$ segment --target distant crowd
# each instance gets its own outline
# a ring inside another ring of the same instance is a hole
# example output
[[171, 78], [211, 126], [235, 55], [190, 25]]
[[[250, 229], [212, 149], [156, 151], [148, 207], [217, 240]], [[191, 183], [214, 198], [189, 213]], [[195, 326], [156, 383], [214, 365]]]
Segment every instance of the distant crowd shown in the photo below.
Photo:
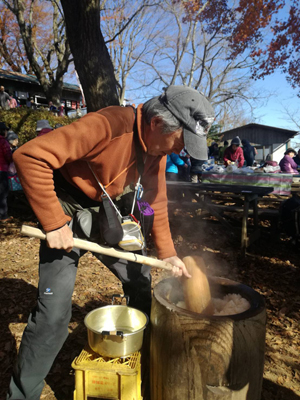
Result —
[[[8, 110], [16, 108], [21, 106], [20, 101], [17, 97], [13, 96], [13, 94], [5, 92], [4, 86], [0, 86], [0, 109], [4, 110]], [[50, 111], [57, 116], [65, 116], [66, 114], [65, 107], [63, 103], [56, 107], [51, 100], [46, 108]], [[35, 102], [33, 97], [28, 97], [24, 106], [31, 109], [38, 109], [38, 105]], [[81, 115], [81, 109], [78, 103], [76, 111], [76, 115], [80, 117]]]
[[[249, 167], [259, 167], [255, 160], [257, 153], [257, 149], [247, 140], [236, 137], [232, 139], [230, 146], [226, 140], [221, 147], [215, 141], [208, 147], [208, 164], [220, 164], [226, 167], [233, 165], [238, 168]], [[167, 156], [166, 175], [167, 180], [176, 181], [189, 181], [193, 183], [198, 183], [203, 171], [203, 167], [207, 162], [206, 160], [197, 160], [190, 156], [184, 148], [179, 155], [173, 153]], [[263, 161], [263, 165], [267, 165], [275, 167], [272, 172], [279, 172], [293, 174], [299, 174], [300, 164], [300, 149], [297, 153], [293, 148], [288, 148], [279, 164], [275, 161], [271, 161], [268, 156], [266, 161]]]

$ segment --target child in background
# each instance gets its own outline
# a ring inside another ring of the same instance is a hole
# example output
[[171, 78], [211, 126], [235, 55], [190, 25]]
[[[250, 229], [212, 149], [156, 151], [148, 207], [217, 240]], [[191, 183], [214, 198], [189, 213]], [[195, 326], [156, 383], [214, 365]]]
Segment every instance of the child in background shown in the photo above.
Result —
[[9, 130], [6, 138], [10, 145], [10, 146], [12, 153], [18, 148], [19, 138], [18, 140], [18, 135], [11, 130]]
[[170, 154], [172, 155], [167, 155], [166, 174], [166, 179], [170, 181], [178, 181], [179, 179], [179, 174], [178, 176], [179, 169], [178, 169], [180, 166], [186, 168], [188, 167], [182, 159], [177, 154], [173, 153]]

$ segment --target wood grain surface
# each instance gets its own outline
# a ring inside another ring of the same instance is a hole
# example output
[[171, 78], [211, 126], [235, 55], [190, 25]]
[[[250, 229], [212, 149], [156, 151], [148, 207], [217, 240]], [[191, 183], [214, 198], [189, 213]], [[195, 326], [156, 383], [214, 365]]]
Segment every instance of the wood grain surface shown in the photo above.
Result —
[[[183, 313], [173, 305], [168, 306], [168, 300], [163, 299], [160, 289], [164, 284], [164, 280], [155, 287], [151, 315], [151, 341], [150, 362], [151, 400], [260, 400], [263, 375], [266, 315], [263, 299], [261, 304], [254, 309], [233, 318], [201, 315], [194, 313]], [[248, 293], [247, 298], [251, 301]]]

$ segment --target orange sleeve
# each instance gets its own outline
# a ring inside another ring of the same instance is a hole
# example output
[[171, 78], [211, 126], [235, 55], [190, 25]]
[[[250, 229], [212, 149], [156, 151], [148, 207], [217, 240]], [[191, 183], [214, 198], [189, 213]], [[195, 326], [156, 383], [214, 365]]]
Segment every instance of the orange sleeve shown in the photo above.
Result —
[[110, 141], [111, 131], [110, 126], [106, 118], [98, 113], [90, 113], [77, 121], [67, 126], [58, 129], [36, 138], [21, 146], [14, 154], [14, 160], [23, 189], [30, 204], [33, 210], [45, 231], [51, 231], [59, 228], [65, 224], [70, 219], [65, 214], [59, 202], [54, 189], [53, 170], [60, 168], [66, 163], [70, 163], [79, 159], [88, 159], [88, 155], [96, 146], [100, 149]]
[[145, 167], [145, 171], [142, 182], [144, 187], [145, 194], [143, 200], [147, 201], [154, 210], [154, 222], [152, 231], [152, 235], [159, 258], [163, 259], [176, 255], [176, 251], [174, 245], [171, 235], [169, 224], [167, 202], [168, 202], [167, 195], [165, 174], [166, 166], [166, 156], [162, 157], [153, 157], [148, 155]]

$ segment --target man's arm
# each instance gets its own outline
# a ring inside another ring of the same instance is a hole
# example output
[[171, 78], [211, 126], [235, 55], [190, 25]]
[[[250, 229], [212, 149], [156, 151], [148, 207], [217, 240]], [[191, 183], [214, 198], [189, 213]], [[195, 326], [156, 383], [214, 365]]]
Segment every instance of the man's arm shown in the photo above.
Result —
[[152, 237], [154, 241], [159, 258], [171, 263], [173, 266], [173, 275], [190, 277], [183, 261], [177, 256], [170, 230], [167, 207], [167, 199], [165, 173], [166, 163], [166, 157], [154, 157], [148, 156], [143, 177], [143, 181], [145, 192], [145, 200], [149, 202], [154, 211], [154, 222], [152, 232]]
[[48, 133], [40, 137], [34, 139], [21, 146], [14, 154], [14, 159], [19, 177], [24, 191], [31, 206], [41, 224], [46, 232], [49, 232], [59, 228], [66, 224], [69, 219], [65, 214], [59, 202], [54, 189], [53, 174], [53, 170], [61, 168], [64, 164], [79, 160], [86, 160], [92, 149], [97, 146], [101, 146], [105, 147], [110, 140], [110, 126], [105, 117], [98, 113], [92, 113], [71, 124]]
[[73, 235], [72, 231], [67, 224], [62, 227], [53, 231], [49, 232], [46, 233], [46, 241], [49, 248], [53, 248], [67, 250], [65, 251], [70, 252], [72, 250], [74, 243]]

